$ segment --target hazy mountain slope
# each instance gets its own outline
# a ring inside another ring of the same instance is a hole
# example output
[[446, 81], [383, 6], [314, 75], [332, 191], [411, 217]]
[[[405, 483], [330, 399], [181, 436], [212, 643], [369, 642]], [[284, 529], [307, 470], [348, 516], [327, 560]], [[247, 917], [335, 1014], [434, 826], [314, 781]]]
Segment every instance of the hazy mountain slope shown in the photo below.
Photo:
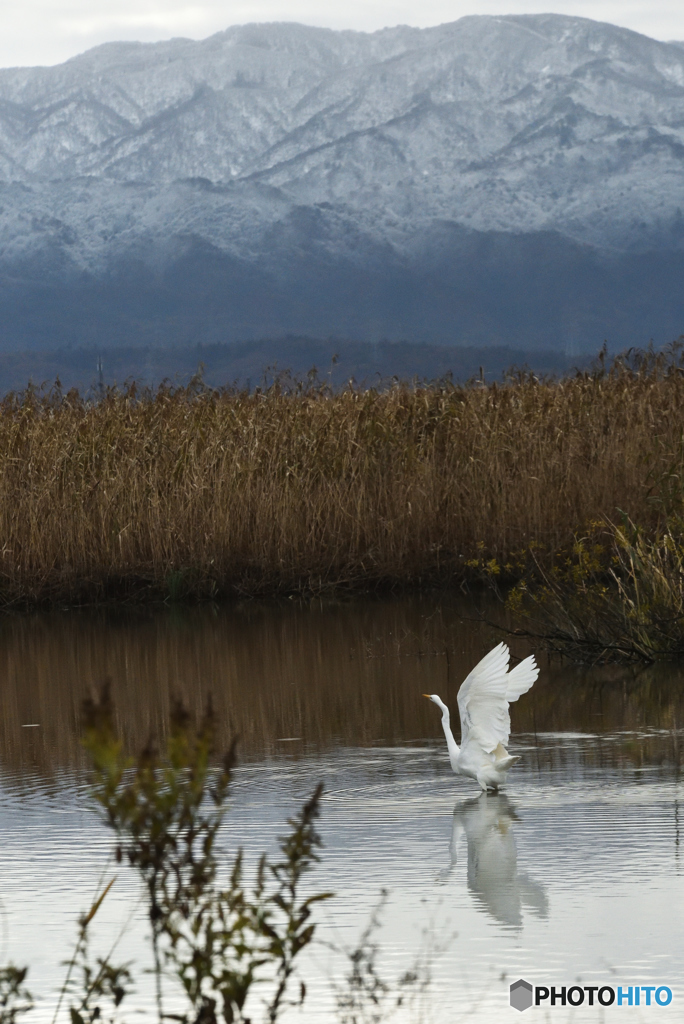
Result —
[[44, 344], [50, 332], [90, 341], [107, 308], [134, 338], [161, 331], [175, 297], [167, 282], [191, 279], [204, 297], [173, 312], [185, 325], [171, 344], [289, 332], [454, 341], [594, 347], [609, 335], [614, 343], [665, 339], [684, 330], [684, 49], [605, 24], [558, 15], [465, 18], [434, 29], [393, 28], [372, 34], [328, 31], [289, 23], [235, 27], [199, 43], [181, 39], [159, 44], [105, 44], [55, 68], [0, 70], [0, 306], [4, 310], [0, 345]]
[[319, 378], [338, 388], [345, 387], [352, 378], [359, 384], [384, 385], [395, 375], [405, 380], [420, 378], [434, 380], [451, 373], [453, 380], [464, 381], [483, 376], [488, 381], [499, 379], [512, 368], [527, 368], [540, 375], [560, 375], [591, 364], [591, 359], [566, 357], [563, 353], [542, 350], [528, 351], [492, 346], [482, 348], [393, 343], [368, 344], [337, 339], [333, 341], [309, 338], [288, 337], [276, 339], [261, 339], [235, 344], [199, 345], [182, 348], [166, 348], [154, 345], [112, 349], [104, 346], [39, 351], [17, 351], [0, 353], [0, 395], [25, 388], [30, 379], [36, 387], [59, 379], [63, 392], [75, 387], [83, 391], [99, 392], [100, 384], [121, 386], [126, 380], [155, 387], [165, 380], [175, 384], [187, 384], [199, 372], [205, 384], [212, 387], [233, 384], [252, 387], [269, 383], [287, 368], [297, 380], [305, 380], [310, 370], [316, 366]]

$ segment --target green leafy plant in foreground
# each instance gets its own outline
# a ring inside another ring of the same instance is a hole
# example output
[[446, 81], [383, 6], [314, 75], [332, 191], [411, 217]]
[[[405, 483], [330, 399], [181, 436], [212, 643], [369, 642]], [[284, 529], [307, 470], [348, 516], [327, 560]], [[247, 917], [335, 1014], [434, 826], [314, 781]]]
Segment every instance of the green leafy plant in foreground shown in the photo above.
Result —
[[[315, 827], [323, 788], [319, 785], [297, 815], [289, 820], [290, 831], [280, 838], [280, 857], [273, 863], [263, 854], [252, 886], [245, 885], [242, 852], [236, 854], [225, 886], [220, 884], [217, 838], [224, 815], [235, 758], [235, 742], [224, 756], [217, 771], [212, 767], [214, 715], [210, 704], [197, 728], [180, 702], [172, 708], [169, 739], [162, 755], [151, 742], [134, 760], [126, 756], [114, 726], [114, 710], [108, 686], [103, 687], [98, 699], [88, 698], [83, 706], [84, 744], [92, 758], [94, 770], [93, 793], [117, 839], [116, 861], [127, 860], [141, 877], [146, 893], [154, 960], [158, 1020], [173, 1019], [188, 1024], [212, 1024], [221, 1018], [229, 1024], [249, 1024], [247, 1002], [256, 984], [261, 986], [265, 1019], [273, 1024], [287, 1006], [303, 1002], [307, 990], [302, 982], [295, 1001], [288, 995], [298, 955], [312, 940], [316, 925], [311, 921], [313, 904], [330, 896], [325, 893], [302, 897], [302, 881], [317, 859], [321, 841]], [[171, 1014], [164, 1010], [164, 979], [170, 976], [177, 978], [187, 999], [187, 1010]]]
[[431, 927], [425, 928], [422, 934], [422, 941], [411, 966], [392, 979], [388, 979], [386, 972], [381, 966], [380, 946], [377, 937], [390, 894], [383, 889], [377, 904], [371, 913], [367, 924], [354, 947], [331, 947], [338, 953], [342, 954], [347, 964], [347, 970], [342, 980], [332, 982], [336, 1014], [340, 1024], [380, 1024], [392, 1020], [406, 1020], [414, 1024], [423, 1024], [431, 1019], [431, 970], [436, 960], [446, 949], [454, 936], [445, 935], [439, 943]]
[[[118, 1009], [129, 991], [132, 979], [128, 964], [117, 966], [112, 963], [113, 948], [107, 957], [97, 958], [94, 967], [89, 960], [89, 932], [90, 926], [115, 881], [111, 879], [96, 896], [89, 911], [80, 916], [77, 942], [71, 959], [67, 965], [67, 973], [59, 997], [53, 1020], [55, 1024], [65, 995], [69, 994], [74, 998], [69, 1007], [71, 1024], [92, 1024], [96, 1021], [107, 1021], [111, 1024], [115, 1024]], [[81, 976], [80, 984], [73, 976], [75, 969]], [[111, 1003], [111, 1012], [107, 1015], [106, 1003]]]
[[23, 986], [28, 972], [28, 968], [18, 968], [11, 964], [6, 967], [0, 969], [0, 1024], [15, 1024], [19, 1017], [29, 1011], [33, 1005], [32, 997], [29, 991]]
[[[302, 895], [304, 878], [317, 861], [321, 841], [315, 828], [323, 790], [319, 784], [279, 840], [279, 855], [273, 860], [262, 854], [252, 884], [245, 884], [242, 851], [238, 851], [228, 866], [227, 879], [221, 884], [217, 843], [236, 755], [234, 743], [216, 768], [213, 763], [214, 715], [210, 704], [197, 728], [182, 703], [173, 705], [168, 740], [162, 753], [150, 742], [136, 758], [127, 756], [115, 728], [115, 711], [107, 685], [96, 698], [88, 698], [83, 705], [84, 743], [93, 761], [93, 794], [116, 838], [114, 853], [117, 863], [129, 862], [144, 882], [153, 951], [158, 1020], [190, 1024], [252, 1024], [258, 1012], [265, 1023], [276, 1024], [286, 1008], [302, 1005], [307, 993], [303, 980], [294, 987], [298, 956], [314, 939], [313, 908], [331, 894]], [[441, 950], [430, 941], [416, 957], [412, 968], [390, 983], [379, 974], [376, 935], [387, 897], [384, 893], [356, 947], [335, 949], [348, 963], [348, 973], [333, 985], [336, 1012], [341, 1024], [376, 1024], [399, 1015], [414, 1022], [427, 1020], [431, 960]], [[77, 939], [52, 1020], [55, 1024], [64, 1005], [72, 1024], [118, 1023], [134, 982], [131, 963], [115, 964], [112, 958], [125, 931], [113, 942], [108, 955], [90, 958], [90, 932], [100, 909], [117, 879], [102, 882], [89, 910], [79, 917]], [[13, 1024], [34, 1005], [24, 985], [28, 968], [0, 968], [0, 1024]], [[173, 1013], [166, 1003], [166, 983], [174, 984]], [[186, 1003], [178, 1007], [179, 986]]]

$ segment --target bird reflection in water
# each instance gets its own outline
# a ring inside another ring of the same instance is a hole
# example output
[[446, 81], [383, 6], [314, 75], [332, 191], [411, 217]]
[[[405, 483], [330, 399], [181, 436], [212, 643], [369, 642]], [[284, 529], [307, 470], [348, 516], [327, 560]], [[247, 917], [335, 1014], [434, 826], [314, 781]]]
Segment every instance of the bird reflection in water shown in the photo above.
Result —
[[544, 888], [527, 874], [518, 870], [513, 822], [520, 819], [506, 794], [499, 793], [494, 795], [485, 794], [458, 802], [454, 808], [450, 852], [450, 866], [439, 874], [443, 882], [451, 875], [457, 862], [457, 849], [461, 836], [465, 833], [467, 845], [467, 883], [478, 907], [501, 924], [518, 929], [522, 927], [523, 907], [540, 917], [547, 917], [548, 901]]

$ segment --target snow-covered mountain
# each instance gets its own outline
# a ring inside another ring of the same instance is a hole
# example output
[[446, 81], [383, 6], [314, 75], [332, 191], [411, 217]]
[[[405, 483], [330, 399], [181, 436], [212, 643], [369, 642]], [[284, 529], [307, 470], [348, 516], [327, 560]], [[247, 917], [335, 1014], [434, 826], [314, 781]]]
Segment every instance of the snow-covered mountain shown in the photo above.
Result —
[[544, 15], [467, 18], [432, 29], [394, 28], [367, 35], [283, 24], [237, 26], [199, 43], [183, 39], [157, 44], [105, 44], [56, 67], [0, 70], [0, 344], [46, 344], [49, 337], [78, 342], [128, 331], [127, 341], [226, 340], [289, 332], [432, 340], [596, 347], [607, 335], [614, 344], [667, 339], [684, 331], [684, 47], [585, 19]]

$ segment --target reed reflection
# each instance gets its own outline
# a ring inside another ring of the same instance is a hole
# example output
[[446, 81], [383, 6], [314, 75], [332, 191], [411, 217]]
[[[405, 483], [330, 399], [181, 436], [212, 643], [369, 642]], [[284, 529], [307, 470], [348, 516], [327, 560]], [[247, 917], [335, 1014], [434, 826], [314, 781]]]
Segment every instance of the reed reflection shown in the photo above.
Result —
[[[219, 747], [225, 747], [237, 732], [240, 760], [287, 756], [293, 758], [339, 746], [362, 747], [403, 744], [432, 738], [442, 751], [441, 725], [421, 693], [439, 692], [447, 704], [455, 705], [458, 688], [470, 669], [501, 637], [487, 623], [473, 621], [479, 612], [474, 597], [423, 596], [398, 599], [269, 603], [252, 601], [240, 606], [58, 612], [0, 617], [0, 765], [11, 774], [54, 778], [61, 770], [86, 768], [79, 742], [79, 711], [84, 694], [107, 678], [111, 679], [120, 732], [131, 750], [141, 749], [151, 735], [163, 742], [172, 698], [179, 695], [194, 714], [200, 714], [210, 693], [219, 718]], [[538, 744], [536, 734], [569, 731], [604, 735], [613, 730], [672, 730], [684, 720], [684, 688], [679, 667], [660, 665], [646, 671], [613, 667], [588, 671], [541, 661], [541, 676], [524, 701], [511, 706], [512, 733], [527, 733], [535, 751], [523, 763], [542, 772], [561, 769], [577, 752], [554, 741]], [[631, 744], [594, 743], [583, 755], [583, 765], [619, 759], [637, 765], [672, 756], [656, 737]], [[481, 599], [483, 619], [494, 620], [502, 609]], [[531, 653], [523, 642], [510, 646], [518, 658]]]
[[467, 843], [467, 884], [477, 907], [503, 925], [517, 929], [522, 928], [524, 907], [542, 919], [548, 915], [548, 900], [544, 886], [518, 868], [514, 824], [519, 818], [514, 806], [505, 793], [484, 794], [458, 802], [454, 808], [450, 846], [450, 865], [442, 874], [442, 878], [449, 877], [457, 863], [458, 846], [464, 835]]

